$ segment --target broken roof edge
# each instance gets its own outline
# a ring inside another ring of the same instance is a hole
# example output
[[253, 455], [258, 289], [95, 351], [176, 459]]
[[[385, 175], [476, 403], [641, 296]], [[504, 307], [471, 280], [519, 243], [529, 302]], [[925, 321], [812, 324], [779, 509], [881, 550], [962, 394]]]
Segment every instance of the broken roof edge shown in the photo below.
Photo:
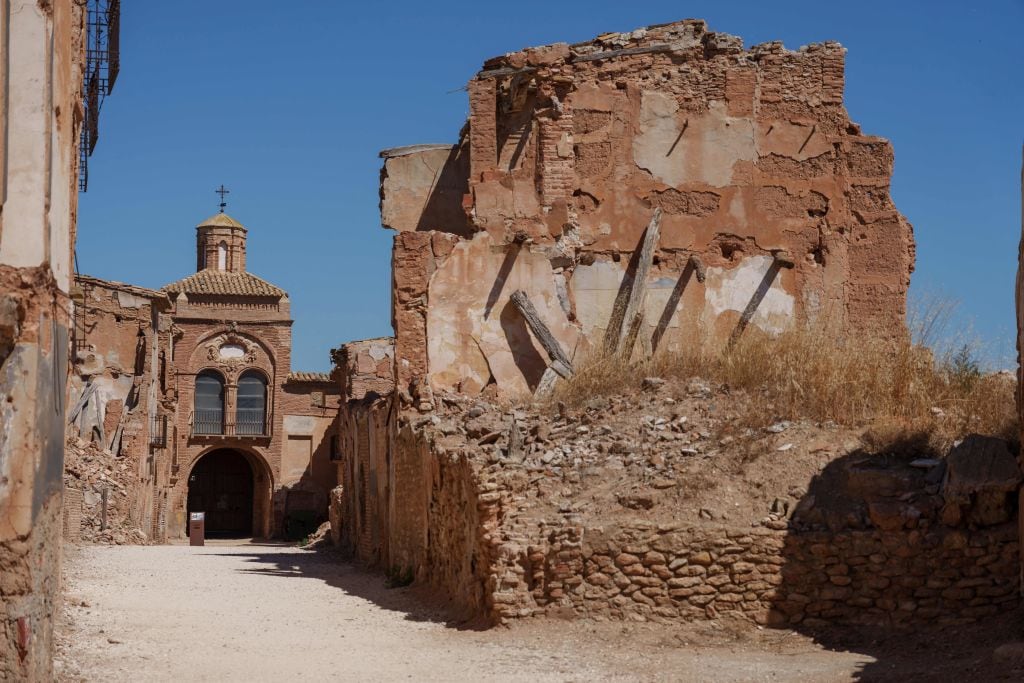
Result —
[[404, 156], [430, 150], [439, 149], [453, 149], [459, 145], [456, 143], [426, 143], [422, 144], [416, 144], [385, 149], [379, 152], [379, 157], [385, 159]]
[[138, 296], [164, 303], [169, 307], [170, 305], [170, 300], [166, 292], [129, 284], [118, 281], [113, 281], [82, 274], [75, 274], [74, 279], [76, 283], [89, 284], [126, 292]]
[[340, 347], [363, 343], [378, 342], [384, 342], [393, 344], [395, 339], [394, 335], [386, 335], [382, 336], [352, 340], [343, 343], [338, 346]]
[[570, 44], [563, 42], [531, 46], [486, 59], [474, 79], [481, 79], [534, 72], [541, 68], [584, 62], [611, 59], [616, 57], [659, 52], [679, 52], [703, 44], [706, 55], [727, 54], [741, 55], [756, 59], [768, 54], [800, 55], [823, 49], [838, 49], [845, 53], [847, 49], [836, 41], [828, 40], [802, 45], [797, 50], [787, 49], [781, 41], [769, 41], [745, 47], [741, 36], [709, 30], [706, 20], [689, 18], [673, 22], [648, 25], [628, 31], [603, 33], [591, 39]]

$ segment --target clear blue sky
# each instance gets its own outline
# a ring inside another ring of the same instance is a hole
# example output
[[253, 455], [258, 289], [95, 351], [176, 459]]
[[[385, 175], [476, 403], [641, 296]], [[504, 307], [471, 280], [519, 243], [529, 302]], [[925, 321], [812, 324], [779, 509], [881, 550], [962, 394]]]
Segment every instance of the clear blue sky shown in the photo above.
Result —
[[894, 199], [915, 228], [919, 256], [911, 290], [955, 297], [962, 302], [957, 325], [972, 325], [997, 365], [1013, 359], [1013, 288], [1021, 217], [1020, 170], [1024, 122], [1024, 0], [948, 1], [861, 0], [850, 4], [816, 1], [559, 2], [341, 2], [237, 0], [122, 3], [121, 73], [114, 93], [103, 108], [99, 143], [90, 163], [90, 190], [81, 197], [78, 248], [81, 273], [157, 288], [194, 271], [194, 225], [217, 210], [216, 187], [223, 182], [231, 189], [228, 212], [249, 227], [248, 269], [289, 291], [294, 319], [294, 369], [328, 370], [328, 348], [348, 340], [390, 334], [390, 232], [380, 228], [378, 204], [379, 149], [413, 143], [454, 141], [468, 111], [464, 85], [486, 58], [531, 45], [585, 40], [599, 34], [690, 17], [706, 18], [711, 29], [742, 36], [746, 45], [780, 39], [790, 48], [831, 39], [847, 47], [846, 106], [866, 133], [888, 137], [895, 145]]

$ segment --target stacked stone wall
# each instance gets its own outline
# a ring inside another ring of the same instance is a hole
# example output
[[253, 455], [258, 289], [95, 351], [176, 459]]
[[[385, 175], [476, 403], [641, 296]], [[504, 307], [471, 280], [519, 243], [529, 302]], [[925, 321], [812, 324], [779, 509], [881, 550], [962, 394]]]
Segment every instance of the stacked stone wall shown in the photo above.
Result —
[[887, 625], [933, 623], [954, 625], [1009, 610], [1019, 605], [1018, 544], [1015, 524], [971, 532], [958, 529], [923, 532], [916, 530], [879, 531], [801, 532], [768, 529], [702, 528], [677, 529], [673, 525], [591, 528], [569, 525], [544, 530], [527, 551], [501, 567], [495, 583], [503, 587], [492, 596], [496, 622], [553, 612], [604, 620], [699, 620], [735, 611], [761, 624], [819, 626], [840, 623]]
[[[436, 589], [462, 614], [500, 623], [536, 616], [582, 617], [603, 620], [692, 621], [734, 612], [760, 624], [811, 628], [834, 624], [913, 625], [963, 623], [1013, 609], [1019, 604], [1019, 545], [1014, 502], [1005, 493], [991, 506], [954, 497], [949, 482], [945, 499], [934, 477], [895, 462], [869, 469], [862, 456], [832, 461], [788, 517], [777, 515], [747, 527], [710, 521], [695, 525], [615, 505], [615, 517], [580, 512], [571, 505], [548, 506], [527, 469], [502, 466], [489, 451], [448, 433], [445, 420], [399, 412], [393, 439], [379, 444], [376, 457], [391, 464], [387, 501], [366, 501], [358, 489], [347, 496], [372, 527], [374, 514], [382, 534], [372, 537], [355, 535], [362, 560]], [[956, 451], [948, 457], [950, 482], [961, 477]], [[866, 480], [876, 483], [865, 503], [859, 496]], [[977, 515], [996, 510], [987, 520]]]

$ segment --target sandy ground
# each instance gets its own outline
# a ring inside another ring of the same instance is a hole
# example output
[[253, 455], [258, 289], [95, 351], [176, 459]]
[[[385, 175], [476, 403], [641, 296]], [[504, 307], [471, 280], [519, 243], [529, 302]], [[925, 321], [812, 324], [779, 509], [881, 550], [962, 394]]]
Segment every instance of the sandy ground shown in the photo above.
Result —
[[895, 666], [858, 651], [832, 651], [812, 639], [788, 630], [765, 630], [721, 622], [676, 627], [642, 624], [536, 621], [521, 627], [480, 630], [447, 621], [442, 607], [431, 607], [410, 589], [386, 589], [381, 576], [364, 572], [326, 552], [313, 552], [282, 545], [227, 545], [189, 546], [89, 546], [69, 548], [65, 555], [65, 615], [58, 631], [57, 673], [61, 681], [325, 681], [329, 680], [514, 681], [674, 680], [683, 681], [821, 681], [916, 679], [904, 666]]

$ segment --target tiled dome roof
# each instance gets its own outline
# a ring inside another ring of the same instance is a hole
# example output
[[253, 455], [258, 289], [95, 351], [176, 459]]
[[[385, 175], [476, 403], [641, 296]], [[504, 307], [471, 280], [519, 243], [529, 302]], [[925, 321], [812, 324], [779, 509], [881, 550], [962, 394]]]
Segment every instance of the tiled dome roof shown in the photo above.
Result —
[[199, 223], [196, 227], [228, 227], [245, 229], [243, 225], [231, 217], [224, 213], [219, 213]]
[[205, 269], [165, 286], [161, 290], [171, 293], [177, 293], [211, 295], [233, 295], [271, 297], [282, 297], [287, 295], [285, 291], [258, 277], [247, 272], [234, 272], [211, 269]]

